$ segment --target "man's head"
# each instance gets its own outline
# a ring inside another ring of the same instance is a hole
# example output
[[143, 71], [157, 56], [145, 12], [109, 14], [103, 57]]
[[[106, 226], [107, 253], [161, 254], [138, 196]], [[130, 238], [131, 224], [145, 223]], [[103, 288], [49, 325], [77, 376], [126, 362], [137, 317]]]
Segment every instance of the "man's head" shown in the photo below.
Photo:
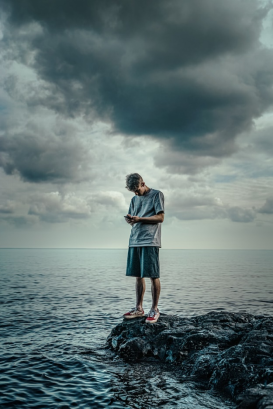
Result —
[[146, 192], [147, 188], [141, 176], [137, 173], [133, 173], [126, 176], [126, 188], [130, 191], [134, 192], [136, 195], [141, 196]]

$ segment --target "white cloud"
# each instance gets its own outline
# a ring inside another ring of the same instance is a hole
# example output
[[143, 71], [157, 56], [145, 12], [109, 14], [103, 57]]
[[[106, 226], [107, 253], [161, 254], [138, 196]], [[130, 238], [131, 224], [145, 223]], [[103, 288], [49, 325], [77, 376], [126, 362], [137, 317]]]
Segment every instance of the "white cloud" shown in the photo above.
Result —
[[5, 204], [1, 205], [0, 206], [0, 213], [6, 214], [10, 214], [14, 213], [16, 207], [16, 203], [13, 201], [8, 200]]
[[71, 219], [84, 219], [90, 217], [91, 213], [91, 208], [87, 201], [82, 198], [78, 197], [73, 193], [63, 196], [58, 192], [51, 192], [48, 194], [41, 194], [32, 196], [32, 203], [29, 208], [28, 214], [38, 216], [40, 220], [47, 222], [53, 223], [60, 222], [65, 222]]
[[218, 197], [213, 196], [208, 192], [199, 190], [195, 194], [189, 193], [178, 194], [174, 193], [170, 195], [168, 202], [169, 211], [171, 215], [181, 220], [191, 220], [214, 219], [225, 219], [227, 218], [234, 222], [251, 222], [255, 219], [256, 215], [255, 209], [243, 208], [225, 203]]
[[255, 218], [256, 214], [254, 210], [252, 209], [243, 209], [237, 206], [233, 207], [230, 207], [227, 211], [228, 214], [230, 219], [234, 222], [244, 222], [242, 223], [252, 222]]
[[124, 196], [121, 192], [117, 191], [101, 191], [91, 196], [90, 202], [105, 207], [109, 207], [112, 209], [120, 209], [124, 210], [127, 209], [128, 205], [127, 204]]
[[259, 214], [260, 213], [269, 214], [273, 214], [273, 197], [269, 197], [271, 198], [267, 198], [266, 201], [262, 207], [258, 209]]

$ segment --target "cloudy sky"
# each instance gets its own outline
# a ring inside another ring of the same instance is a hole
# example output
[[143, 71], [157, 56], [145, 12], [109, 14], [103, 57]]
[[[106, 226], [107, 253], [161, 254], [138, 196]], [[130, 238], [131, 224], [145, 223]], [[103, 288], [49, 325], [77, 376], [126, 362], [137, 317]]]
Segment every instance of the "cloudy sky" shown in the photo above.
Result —
[[268, 1], [248, 0], [147, 0], [0, 0], [1, 81], [0, 103], [0, 247], [70, 247], [127, 248], [130, 229], [122, 217], [127, 213], [132, 194], [125, 189], [125, 175], [135, 172], [140, 173], [148, 186], [162, 191], [165, 197], [166, 215], [162, 230], [162, 244], [163, 248], [204, 248], [273, 249], [273, 111], [273, 6]]

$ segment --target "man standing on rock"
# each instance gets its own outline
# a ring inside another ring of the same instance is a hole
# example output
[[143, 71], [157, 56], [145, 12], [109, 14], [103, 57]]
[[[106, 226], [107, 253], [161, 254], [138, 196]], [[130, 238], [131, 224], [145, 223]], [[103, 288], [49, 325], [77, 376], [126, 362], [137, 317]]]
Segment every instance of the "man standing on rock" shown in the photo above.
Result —
[[142, 306], [145, 289], [145, 278], [149, 277], [151, 281], [152, 303], [151, 309], [146, 319], [147, 323], [156, 323], [160, 314], [158, 308], [158, 304], [160, 292], [160, 278], [159, 249], [161, 246], [161, 224], [164, 220], [164, 196], [162, 192], [148, 187], [139, 174], [135, 173], [126, 176], [126, 188], [135, 194], [131, 201], [128, 214], [125, 218], [126, 222], [132, 226], [129, 242], [126, 276], [136, 277], [136, 307], [122, 316], [127, 319], [141, 317], [145, 314]]

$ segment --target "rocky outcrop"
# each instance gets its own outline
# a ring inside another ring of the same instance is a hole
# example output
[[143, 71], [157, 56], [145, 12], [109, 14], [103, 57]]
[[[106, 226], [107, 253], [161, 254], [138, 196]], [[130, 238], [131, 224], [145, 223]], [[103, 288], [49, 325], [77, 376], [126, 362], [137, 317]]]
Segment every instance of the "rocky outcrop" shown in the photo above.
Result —
[[145, 318], [125, 320], [113, 329], [107, 340], [107, 345], [125, 360], [132, 362], [143, 360], [152, 360], [165, 365], [185, 376], [202, 383], [208, 389], [214, 389], [233, 399], [239, 409], [273, 409], [273, 316], [254, 316], [246, 313], [212, 312], [204, 315], [186, 318], [161, 314], [159, 321], [155, 324], [145, 324]]

